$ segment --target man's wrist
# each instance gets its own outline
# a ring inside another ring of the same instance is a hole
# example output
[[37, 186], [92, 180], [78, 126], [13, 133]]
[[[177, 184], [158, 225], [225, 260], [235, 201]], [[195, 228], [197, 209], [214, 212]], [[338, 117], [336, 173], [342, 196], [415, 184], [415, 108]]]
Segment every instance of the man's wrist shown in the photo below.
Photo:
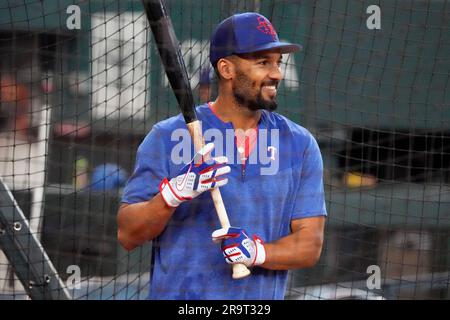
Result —
[[264, 258], [264, 262], [259, 265], [259, 267], [266, 268], [267, 268], [270, 263], [271, 259], [271, 254], [273, 245], [270, 243], [264, 243], [264, 253], [265, 257]]
[[262, 239], [259, 237], [255, 235], [254, 238], [255, 247], [256, 251], [255, 260], [253, 263], [254, 266], [259, 266], [264, 264], [266, 260], [266, 250], [265, 245]]
[[167, 206], [174, 208], [178, 207], [184, 200], [178, 196], [177, 195], [172, 188], [167, 178], [164, 178], [161, 182], [159, 186], [159, 191], [163, 199]]

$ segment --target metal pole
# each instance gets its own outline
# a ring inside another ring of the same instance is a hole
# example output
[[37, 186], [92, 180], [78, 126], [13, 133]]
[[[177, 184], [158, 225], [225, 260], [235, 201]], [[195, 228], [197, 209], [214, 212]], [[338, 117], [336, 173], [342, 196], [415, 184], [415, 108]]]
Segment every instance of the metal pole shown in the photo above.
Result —
[[45, 251], [35, 234], [30, 231], [29, 223], [14, 198], [10, 191], [0, 177], [0, 247], [3, 251], [11, 264], [14, 268], [15, 272], [31, 299], [42, 300], [66, 300], [71, 299], [70, 294], [63, 283]]

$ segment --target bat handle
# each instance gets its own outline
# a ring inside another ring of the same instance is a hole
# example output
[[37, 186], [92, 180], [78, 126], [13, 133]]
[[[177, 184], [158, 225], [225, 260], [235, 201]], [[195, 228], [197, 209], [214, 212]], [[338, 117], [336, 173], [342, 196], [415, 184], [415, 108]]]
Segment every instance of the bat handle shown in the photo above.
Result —
[[[219, 188], [211, 189], [211, 194], [218, 217], [222, 228], [230, 227], [230, 223], [228, 217]], [[204, 144], [202, 133], [201, 123], [197, 120], [187, 124], [187, 126], [194, 143], [195, 152], [197, 152]], [[251, 273], [249, 269], [243, 264], [232, 264], [233, 274], [233, 279], [240, 279], [250, 275]]]
[[[222, 228], [225, 228], [230, 226], [229, 220], [223, 202], [219, 188], [213, 188], [211, 192], [212, 197], [220, 223]], [[233, 264], [232, 267], [233, 271], [232, 278], [235, 279], [240, 279], [249, 276], [251, 273], [249, 269], [243, 264]]]
[[235, 279], [239, 279], [244, 278], [250, 275], [251, 273], [249, 269], [243, 264], [233, 264], [232, 267], [233, 272], [232, 274], [232, 278]]

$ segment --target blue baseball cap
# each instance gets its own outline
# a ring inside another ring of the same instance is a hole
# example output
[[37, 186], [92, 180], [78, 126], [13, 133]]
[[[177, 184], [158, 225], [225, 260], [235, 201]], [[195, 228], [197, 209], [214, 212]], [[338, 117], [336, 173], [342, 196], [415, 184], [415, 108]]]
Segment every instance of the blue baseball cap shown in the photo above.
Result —
[[281, 53], [288, 53], [300, 50], [302, 46], [295, 44], [284, 42], [280, 42], [275, 29], [267, 18], [260, 14], [252, 12], [245, 12], [247, 13], [236, 14], [222, 21], [215, 30], [211, 38], [210, 47], [210, 62], [214, 67], [219, 59], [235, 54], [251, 53], [273, 49], [279, 49]]

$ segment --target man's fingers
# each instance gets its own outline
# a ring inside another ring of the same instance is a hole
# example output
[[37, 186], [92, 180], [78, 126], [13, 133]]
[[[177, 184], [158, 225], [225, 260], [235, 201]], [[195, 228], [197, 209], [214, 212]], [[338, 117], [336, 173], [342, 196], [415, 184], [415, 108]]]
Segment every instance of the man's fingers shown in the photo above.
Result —
[[217, 180], [216, 178], [216, 182], [215, 187], [221, 187], [227, 184], [228, 182], [228, 178], [224, 178], [226, 179], [219, 179]]
[[212, 241], [216, 243], [220, 243], [223, 240], [227, 233], [228, 229], [229, 228], [224, 228], [216, 230], [212, 233]]
[[241, 230], [240, 228], [230, 227], [226, 227], [228, 228], [223, 228], [216, 230], [212, 233], [212, 240], [215, 242], [219, 242], [225, 239], [234, 238], [239, 236]]
[[214, 148], [214, 143], [208, 143], [199, 150], [195, 155], [193, 161], [196, 165], [203, 163], [205, 159], [209, 159], [209, 156], [212, 151]]
[[211, 188], [221, 187], [227, 184], [228, 182], [228, 178], [218, 179], [214, 178], [210, 178], [210, 179], [205, 180], [200, 183], [199, 188], [202, 190], [213, 189]]
[[229, 166], [223, 166], [216, 170], [215, 177], [219, 177], [225, 174], [227, 174], [231, 172], [231, 167]]
[[225, 164], [228, 163], [228, 157], [224, 156], [219, 156], [212, 159], [217, 163], [221, 164]]
[[214, 178], [219, 177], [230, 172], [231, 170], [230, 166], [228, 166], [224, 165], [226, 166], [214, 167], [212, 170], [204, 171], [201, 173], [200, 180], [201, 183], [207, 183], [213, 181]]
[[205, 156], [209, 154], [213, 150], [215, 145], [211, 142], [212, 143], [209, 143], [204, 146], [200, 149], [198, 153], [201, 155]]

